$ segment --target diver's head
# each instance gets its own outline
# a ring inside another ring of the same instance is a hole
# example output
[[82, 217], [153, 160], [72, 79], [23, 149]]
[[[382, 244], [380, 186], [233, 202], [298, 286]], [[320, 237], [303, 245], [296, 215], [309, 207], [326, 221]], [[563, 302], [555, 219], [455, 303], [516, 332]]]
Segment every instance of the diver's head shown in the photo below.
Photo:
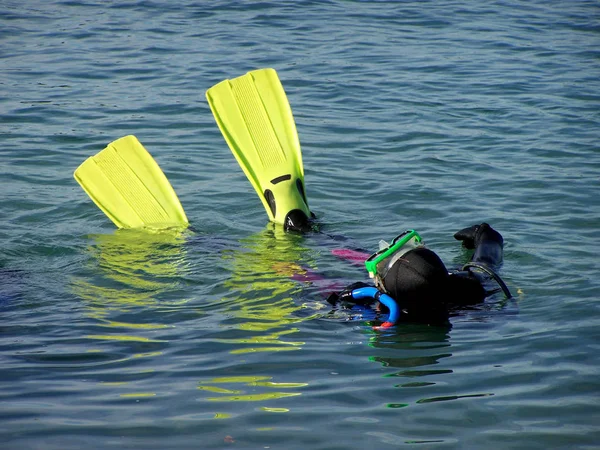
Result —
[[387, 272], [382, 280], [384, 289], [393, 297], [400, 300], [412, 302], [422, 299], [429, 299], [437, 297], [438, 293], [443, 292], [449, 276], [446, 267], [436, 253], [426, 247], [422, 246], [411, 250], [406, 253], [400, 258], [396, 260]]
[[403, 313], [403, 320], [433, 323], [439, 323], [447, 320], [447, 310], [444, 302], [449, 276], [447, 269], [439, 257], [432, 251], [426, 248], [417, 232], [413, 230], [409, 230], [395, 238], [391, 244], [380, 242], [380, 250], [369, 257], [365, 263], [367, 270], [378, 288], [392, 297], [399, 305]]
[[422, 245], [407, 252], [395, 261], [382, 279], [383, 289], [399, 303], [407, 320], [422, 322], [439, 322], [447, 319], [447, 309], [443, 300], [447, 294], [449, 275], [447, 269], [437, 254]]

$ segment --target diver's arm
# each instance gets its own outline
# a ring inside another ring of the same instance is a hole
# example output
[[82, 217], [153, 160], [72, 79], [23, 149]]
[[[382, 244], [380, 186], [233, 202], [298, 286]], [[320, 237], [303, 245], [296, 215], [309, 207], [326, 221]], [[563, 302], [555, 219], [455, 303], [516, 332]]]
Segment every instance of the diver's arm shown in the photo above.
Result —
[[[482, 282], [481, 275], [471, 269], [477, 269], [496, 281], [507, 298], [511, 298], [512, 294], [504, 282], [495, 271], [503, 259], [503, 239], [500, 233], [495, 230], [487, 223], [483, 223], [480, 225], [474, 225], [459, 231], [454, 236], [457, 240], [461, 240], [466, 248], [475, 249], [471, 262], [466, 264], [462, 270], [469, 269], [468, 273], [474, 275]], [[456, 279], [460, 278], [457, 275]]]
[[495, 230], [486, 222], [481, 224], [472, 226], [461, 230], [454, 234], [455, 239], [462, 241], [465, 247], [471, 249], [476, 249], [470, 261], [479, 264], [483, 264], [492, 267], [496, 267], [502, 262], [503, 256], [503, 239], [500, 233]]

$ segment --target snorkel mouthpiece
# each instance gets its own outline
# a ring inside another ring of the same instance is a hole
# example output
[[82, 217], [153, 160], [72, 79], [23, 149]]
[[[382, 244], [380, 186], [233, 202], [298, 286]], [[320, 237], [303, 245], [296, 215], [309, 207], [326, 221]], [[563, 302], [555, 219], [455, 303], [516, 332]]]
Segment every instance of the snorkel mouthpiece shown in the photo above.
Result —
[[373, 329], [380, 330], [386, 329], [395, 326], [399, 319], [401, 311], [399, 306], [393, 298], [374, 287], [361, 287], [352, 290], [350, 294], [353, 299], [373, 298], [381, 303], [388, 308], [389, 312], [388, 319], [380, 325], [373, 327]]

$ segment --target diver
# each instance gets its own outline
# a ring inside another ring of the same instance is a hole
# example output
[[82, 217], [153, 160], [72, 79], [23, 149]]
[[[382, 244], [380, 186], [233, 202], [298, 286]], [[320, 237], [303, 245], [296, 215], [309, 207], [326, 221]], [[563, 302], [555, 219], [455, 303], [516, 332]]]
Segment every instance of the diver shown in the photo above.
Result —
[[[490, 279], [495, 280], [507, 297], [511, 297], [509, 290], [495, 271], [503, 259], [503, 237], [486, 222], [460, 230], [454, 235], [465, 247], [475, 250], [472, 259], [459, 270], [448, 271], [441, 259], [425, 246], [417, 231], [410, 230], [400, 235], [390, 244], [380, 242], [380, 250], [367, 258], [368, 254], [356, 254], [354, 260], [363, 262], [375, 284], [355, 283], [343, 290], [329, 295], [328, 301], [334, 305], [357, 305], [374, 309], [388, 316], [380, 327], [387, 328], [399, 322], [414, 322], [435, 325], [447, 324], [450, 316], [456, 310], [481, 303], [490, 293], [485, 286]], [[287, 231], [319, 232], [309, 207], [305, 191], [303, 162], [297, 132], [288, 100], [276, 72], [272, 69], [259, 69], [237, 78], [222, 81], [206, 91], [206, 96], [218, 126], [233, 154], [257, 193], [271, 221]], [[145, 228], [150, 229], [187, 228], [190, 223], [172, 187], [157, 163], [134, 136], [127, 136], [113, 142], [96, 155], [89, 158], [75, 171], [74, 176], [91, 198], [119, 228]]]
[[[297, 131], [287, 97], [276, 72], [272, 69], [259, 69], [233, 79], [225, 80], [207, 90], [206, 97], [217, 124], [230, 149], [258, 195], [271, 221], [282, 226], [285, 231], [306, 232], [319, 232], [314, 215], [310, 210], [305, 191], [303, 162]], [[380, 326], [387, 328], [400, 321], [408, 321], [435, 324], [447, 323], [453, 309], [480, 303], [491, 293], [485, 290], [485, 282], [492, 277], [508, 297], [510, 292], [495, 271], [501, 262], [503, 253], [503, 237], [487, 224], [483, 223], [462, 230], [455, 234], [456, 238], [475, 251], [471, 261], [459, 270], [449, 272], [438, 256], [424, 245], [418, 233], [411, 230], [397, 237], [391, 245], [383, 244], [378, 252], [371, 256], [359, 254], [355, 260], [363, 260], [376, 286], [358, 282], [329, 296], [329, 302], [335, 305], [342, 304], [360, 305], [374, 308], [388, 313], [388, 319]], [[305, 281], [315, 275], [305, 275]]]
[[[391, 244], [380, 241], [380, 250], [367, 258], [365, 264], [370, 276], [374, 281], [374, 287], [362, 282], [353, 283], [340, 292], [332, 292], [327, 301], [335, 307], [339, 306], [350, 308], [357, 306], [373, 308], [382, 315], [387, 314], [387, 319], [380, 325], [374, 328], [388, 328], [400, 322], [411, 322], [438, 326], [447, 325], [453, 312], [464, 308], [482, 303], [486, 297], [502, 290], [508, 299], [513, 297], [506, 285], [494, 270], [502, 263], [503, 253], [503, 237], [487, 223], [481, 223], [461, 230], [454, 234], [455, 239], [460, 240], [467, 249], [474, 249], [474, 253], [470, 261], [459, 270], [448, 270], [437, 254], [425, 246], [421, 237], [415, 230], [409, 230], [396, 237]], [[492, 278], [500, 287], [489, 292], [485, 286]]]

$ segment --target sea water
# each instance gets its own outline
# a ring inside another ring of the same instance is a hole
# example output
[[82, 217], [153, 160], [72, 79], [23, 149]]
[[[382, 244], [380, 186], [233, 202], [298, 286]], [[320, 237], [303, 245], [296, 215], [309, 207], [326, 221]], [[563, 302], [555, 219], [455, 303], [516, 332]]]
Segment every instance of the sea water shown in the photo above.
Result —
[[[600, 446], [599, 368], [600, 120], [600, 7], [597, 1], [245, 1], [3, 1], [0, 5], [0, 164], [2, 194], [0, 198], [0, 440], [3, 449], [135, 448], [140, 449], [313, 449], [416, 448], [591, 449]], [[376, 250], [377, 244], [413, 227], [451, 268], [464, 264], [471, 255], [451, 236], [460, 228], [487, 221], [505, 238], [505, 260], [500, 272], [515, 297], [509, 301], [498, 293], [480, 307], [453, 318], [451, 329], [402, 324], [389, 332], [374, 332], [362, 316], [333, 311], [325, 299], [329, 291], [368, 278], [365, 270], [330, 253], [337, 248]], [[276, 68], [292, 106], [302, 147], [309, 203], [323, 233], [294, 236], [268, 224], [266, 213], [221, 136], [203, 95], [215, 83], [263, 67]], [[181, 233], [149, 233], [115, 228], [71, 176], [80, 163], [119, 137], [135, 134], [157, 160], [178, 194], [194, 229]]]

